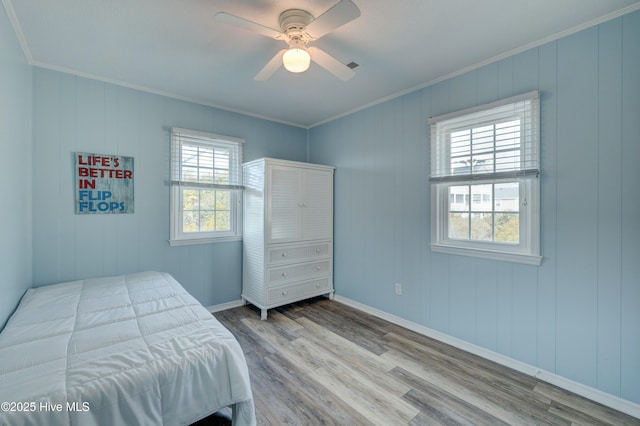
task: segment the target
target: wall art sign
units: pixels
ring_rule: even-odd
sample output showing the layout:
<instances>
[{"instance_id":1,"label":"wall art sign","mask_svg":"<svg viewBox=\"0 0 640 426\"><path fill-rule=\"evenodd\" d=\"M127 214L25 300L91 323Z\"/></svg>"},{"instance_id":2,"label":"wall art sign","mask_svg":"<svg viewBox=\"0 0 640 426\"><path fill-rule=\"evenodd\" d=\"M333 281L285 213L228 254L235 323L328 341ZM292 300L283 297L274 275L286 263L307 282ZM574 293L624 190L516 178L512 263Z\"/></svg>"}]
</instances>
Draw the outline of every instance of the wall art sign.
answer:
<instances>
[{"instance_id":1,"label":"wall art sign","mask_svg":"<svg viewBox=\"0 0 640 426\"><path fill-rule=\"evenodd\" d=\"M74 154L75 200L75 214L111 214L134 213L134 157L76 152Z\"/></svg>"}]
</instances>

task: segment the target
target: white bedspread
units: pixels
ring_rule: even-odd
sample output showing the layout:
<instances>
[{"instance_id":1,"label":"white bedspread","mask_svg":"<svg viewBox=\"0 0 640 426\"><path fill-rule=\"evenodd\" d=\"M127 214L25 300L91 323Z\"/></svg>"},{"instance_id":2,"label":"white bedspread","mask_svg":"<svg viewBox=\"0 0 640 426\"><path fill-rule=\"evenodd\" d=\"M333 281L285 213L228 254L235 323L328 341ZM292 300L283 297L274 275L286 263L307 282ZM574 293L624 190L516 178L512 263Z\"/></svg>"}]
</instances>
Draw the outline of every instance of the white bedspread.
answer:
<instances>
[{"instance_id":1,"label":"white bedspread","mask_svg":"<svg viewBox=\"0 0 640 426\"><path fill-rule=\"evenodd\" d=\"M241 348L231 333L225 328L167 273L146 272L123 276L75 281L28 290L0 337L0 425L187 425L227 406L233 405L234 425L255 425L254 407L246 362Z\"/></svg>"}]
</instances>

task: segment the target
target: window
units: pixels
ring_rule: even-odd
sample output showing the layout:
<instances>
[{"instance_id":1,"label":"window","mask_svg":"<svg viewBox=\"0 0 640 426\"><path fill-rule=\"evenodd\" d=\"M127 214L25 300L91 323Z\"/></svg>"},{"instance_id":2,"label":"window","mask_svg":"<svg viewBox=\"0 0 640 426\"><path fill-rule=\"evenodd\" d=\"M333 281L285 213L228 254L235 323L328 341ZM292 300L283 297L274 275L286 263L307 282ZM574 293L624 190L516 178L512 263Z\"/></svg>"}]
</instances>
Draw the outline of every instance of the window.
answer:
<instances>
[{"instance_id":1,"label":"window","mask_svg":"<svg viewBox=\"0 0 640 426\"><path fill-rule=\"evenodd\" d=\"M243 139L188 130L173 128L171 139L171 218L170 245L177 245L207 243L217 241L238 240L241 235L240 204L242 149Z\"/></svg>"},{"instance_id":2,"label":"window","mask_svg":"<svg viewBox=\"0 0 640 426\"><path fill-rule=\"evenodd\" d=\"M536 91L485 105L429 119L431 130L431 162L430 179L432 198L431 246L433 251L540 265L539 247L539 109L538 92Z\"/></svg>"}]
</instances>

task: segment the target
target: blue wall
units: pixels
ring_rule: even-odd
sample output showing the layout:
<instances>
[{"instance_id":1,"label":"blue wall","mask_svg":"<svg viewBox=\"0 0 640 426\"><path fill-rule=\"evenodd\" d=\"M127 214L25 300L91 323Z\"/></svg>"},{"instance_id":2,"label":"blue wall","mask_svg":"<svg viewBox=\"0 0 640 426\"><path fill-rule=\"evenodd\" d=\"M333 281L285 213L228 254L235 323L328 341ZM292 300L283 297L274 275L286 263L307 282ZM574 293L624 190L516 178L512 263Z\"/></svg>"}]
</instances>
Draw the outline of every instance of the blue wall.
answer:
<instances>
[{"instance_id":1,"label":"blue wall","mask_svg":"<svg viewBox=\"0 0 640 426\"><path fill-rule=\"evenodd\" d=\"M33 280L35 285L106 275L115 275L144 270L167 271L179 280L190 293L206 306L238 300L241 292L241 242L233 242L175 247L169 247L169 165L170 127L174 126L244 138L244 161L266 156L302 161L307 160L307 130L143 92L40 68L34 68L34 81L33 230ZM74 215L72 156L73 151L133 156L135 163L135 213L119 215Z\"/></svg>"},{"instance_id":2,"label":"blue wall","mask_svg":"<svg viewBox=\"0 0 640 426\"><path fill-rule=\"evenodd\" d=\"M335 287L340 295L636 403L640 401L640 12L636 12L485 66L309 130L309 161L335 165ZM430 201L428 180L429 139L427 118L533 90L541 90L541 245L544 261L538 267L430 252ZM403 296L394 296L395 282L402 283Z\"/></svg>"},{"instance_id":3,"label":"blue wall","mask_svg":"<svg viewBox=\"0 0 640 426\"><path fill-rule=\"evenodd\" d=\"M32 256L31 239L32 233L31 192L32 116L32 75L31 68L27 63L3 7L0 8L0 183L0 269L0 330L27 288L31 287L32 277Z\"/></svg>"}]
</instances>

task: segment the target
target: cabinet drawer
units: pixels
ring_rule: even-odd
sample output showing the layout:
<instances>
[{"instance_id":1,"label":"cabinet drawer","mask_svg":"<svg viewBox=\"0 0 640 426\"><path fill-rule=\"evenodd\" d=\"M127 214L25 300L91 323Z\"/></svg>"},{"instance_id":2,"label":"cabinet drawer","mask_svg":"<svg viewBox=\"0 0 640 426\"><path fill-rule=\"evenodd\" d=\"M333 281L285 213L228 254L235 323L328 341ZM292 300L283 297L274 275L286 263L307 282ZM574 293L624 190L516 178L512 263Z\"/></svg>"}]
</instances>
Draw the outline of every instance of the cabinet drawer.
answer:
<instances>
[{"instance_id":1,"label":"cabinet drawer","mask_svg":"<svg viewBox=\"0 0 640 426\"><path fill-rule=\"evenodd\" d=\"M300 300L309 297L322 294L331 290L331 281L330 277L325 277L320 279L274 288L268 289L267 301L268 305L274 305L286 303L286 302Z\"/></svg>"},{"instance_id":2,"label":"cabinet drawer","mask_svg":"<svg viewBox=\"0 0 640 426\"><path fill-rule=\"evenodd\" d=\"M331 261L328 259L321 261L297 264L268 269L268 286L272 286L286 283L287 282L304 280L322 277L331 274Z\"/></svg>"},{"instance_id":3,"label":"cabinet drawer","mask_svg":"<svg viewBox=\"0 0 640 426\"><path fill-rule=\"evenodd\" d=\"M296 262L301 261L312 260L318 258L329 257L331 254L331 243L328 242L313 244L295 245L272 247L267 249L267 265Z\"/></svg>"}]
</instances>

